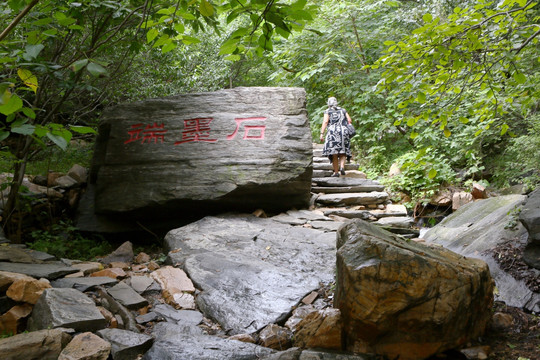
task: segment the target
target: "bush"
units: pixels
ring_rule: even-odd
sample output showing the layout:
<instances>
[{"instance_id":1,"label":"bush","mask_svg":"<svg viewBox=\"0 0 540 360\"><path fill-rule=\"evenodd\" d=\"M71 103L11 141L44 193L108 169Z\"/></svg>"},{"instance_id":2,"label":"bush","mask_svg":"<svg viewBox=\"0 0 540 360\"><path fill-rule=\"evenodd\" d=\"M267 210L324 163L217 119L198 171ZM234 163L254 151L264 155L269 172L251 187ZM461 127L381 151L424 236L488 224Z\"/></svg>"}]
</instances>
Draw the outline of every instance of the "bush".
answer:
<instances>
[{"instance_id":1,"label":"bush","mask_svg":"<svg viewBox=\"0 0 540 360\"><path fill-rule=\"evenodd\" d=\"M27 245L32 249L42 251L60 258L64 258L76 260L93 260L98 256L102 256L108 254L113 251L112 246L101 237L97 236L93 238L86 238L69 222L60 221L59 223L52 226L50 231L38 230L31 232L31 237L35 240Z\"/></svg>"},{"instance_id":2,"label":"bush","mask_svg":"<svg viewBox=\"0 0 540 360\"><path fill-rule=\"evenodd\" d=\"M394 161L400 166L401 173L389 178L381 180L390 188L391 192L403 192L410 196L413 203L423 200L426 201L430 198L439 190L441 186L454 182L456 179L456 174L449 164L451 163L432 148L427 148L420 151L409 151Z\"/></svg>"}]
</instances>

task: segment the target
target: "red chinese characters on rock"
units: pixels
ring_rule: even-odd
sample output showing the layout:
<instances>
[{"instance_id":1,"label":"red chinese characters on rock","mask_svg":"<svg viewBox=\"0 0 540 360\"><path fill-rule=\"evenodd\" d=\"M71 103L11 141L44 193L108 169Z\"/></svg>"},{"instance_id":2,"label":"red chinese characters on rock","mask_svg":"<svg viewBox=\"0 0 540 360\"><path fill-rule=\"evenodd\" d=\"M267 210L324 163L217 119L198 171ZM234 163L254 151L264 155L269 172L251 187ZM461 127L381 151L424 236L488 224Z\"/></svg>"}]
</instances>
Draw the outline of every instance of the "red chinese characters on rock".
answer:
<instances>
[{"instance_id":1,"label":"red chinese characters on rock","mask_svg":"<svg viewBox=\"0 0 540 360\"><path fill-rule=\"evenodd\" d=\"M184 128L182 131L182 139L173 143L176 145L193 142L205 142L214 143L219 140L211 136L211 124L214 118L196 118L184 120ZM164 135L169 131L164 128L164 124L159 125L155 123L147 125L140 123L131 125L127 132L130 138L123 143L126 144L140 141L142 145L146 142L151 143L158 143L159 142L164 143ZM227 141L234 140L237 136L243 126L243 133L242 140L264 140L266 127L262 122L266 121L266 117L247 117L245 118L235 118L236 126L233 132L225 137Z\"/></svg>"},{"instance_id":2,"label":"red chinese characters on rock","mask_svg":"<svg viewBox=\"0 0 540 360\"><path fill-rule=\"evenodd\" d=\"M243 140L251 139L258 140L263 140L265 136L265 132L266 126L264 125L248 125L244 124L244 131ZM235 118L236 123L236 127L233 133L227 136L227 140L233 140L236 136L239 130L241 125L245 122L250 121L265 121L267 117L250 117L248 118ZM251 130L259 131L257 135L250 135Z\"/></svg>"},{"instance_id":3,"label":"red chinese characters on rock","mask_svg":"<svg viewBox=\"0 0 540 360\"><path fill-rule=\"evenodd\" d=\"M123 143L126 144L140 140L143 145L147 140L150 144L152 141L157 144L158 140L162 143L164 142L164 135L168 130L164 129L164 124L158 125L155 123L152 125L147 125L145 128L144 124L139 123L130 126L131 130L128 130L128 135L131 137Z\"/></svg>"},{"instance_id":4,"label":"red chinese characters on rock","mask_svg":"<svg viewBox=\"0 0 540 360\"><path fill-rule=\"evenodd\" d=\"M213 118L198 118L192 119L184 120L184 129L182 133L182 140L174 143L174 145L178 145L183 143L192 142L217 142L217 139L210 138L210 130L211 132L210 124L213 120Z\"/></svg>"}]
</instances>

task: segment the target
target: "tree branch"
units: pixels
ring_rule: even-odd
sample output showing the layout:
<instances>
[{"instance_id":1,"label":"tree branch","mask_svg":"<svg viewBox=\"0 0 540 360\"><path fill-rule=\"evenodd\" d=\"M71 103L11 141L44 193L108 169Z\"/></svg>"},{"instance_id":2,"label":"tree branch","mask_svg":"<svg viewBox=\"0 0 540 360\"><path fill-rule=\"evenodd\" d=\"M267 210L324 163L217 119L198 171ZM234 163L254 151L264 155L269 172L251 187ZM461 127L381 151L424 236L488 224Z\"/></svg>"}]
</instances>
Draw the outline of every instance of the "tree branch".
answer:
<instances>
[{"instance_id":1,"label":"tree branch","mask_svg":"<svg viewBox=\"0 0 540 360\"><path fill-rule=\"evenodd\" d=\"M531 42L536 36L540 35L540 29L533 34L522 44L517 48L516 47L513 51L517 52L515 53L517 54Z\"/></svg>"},{"instance_id":2,"label":"tree branch","mask_svg":"<svg viewBox=\"0 0 540 360\"><path fill-rule=\"evenodd\" d=\"M15 27L28 12L37 4L39 0L32 0L22 11L4 30L0 35L0 41L2 41Z\"/></svg>"}]
</instances>

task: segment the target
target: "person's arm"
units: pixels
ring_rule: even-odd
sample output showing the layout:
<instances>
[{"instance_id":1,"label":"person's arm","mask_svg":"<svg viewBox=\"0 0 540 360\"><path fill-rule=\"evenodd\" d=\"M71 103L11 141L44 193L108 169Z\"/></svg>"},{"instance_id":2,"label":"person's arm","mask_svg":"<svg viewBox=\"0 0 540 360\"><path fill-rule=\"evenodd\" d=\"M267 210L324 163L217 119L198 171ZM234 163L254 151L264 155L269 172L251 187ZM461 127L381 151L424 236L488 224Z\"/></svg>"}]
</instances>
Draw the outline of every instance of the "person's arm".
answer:
<instances>
[{"instance_id":1,"label":"person's arm","mask_svg":"<svg viewBox=\"0 0 540 360\"><path fill-rule=\"evenodd\" d=\"M321 143L324 139L324 133L328 124L329 118L328 114L326 112L324 115L322 127L321 128L320 139Z\"/></svg>"},{"instance_id":2,"label":"person's arm","mask_svg":"<svg viewBox=\"0 0 540 360\"><path fill-rule=\"evenodd\" d=\"M349 124L352 124L352 120L348 112L346 112L346 116Z\"/></svg>"}]
</instances>

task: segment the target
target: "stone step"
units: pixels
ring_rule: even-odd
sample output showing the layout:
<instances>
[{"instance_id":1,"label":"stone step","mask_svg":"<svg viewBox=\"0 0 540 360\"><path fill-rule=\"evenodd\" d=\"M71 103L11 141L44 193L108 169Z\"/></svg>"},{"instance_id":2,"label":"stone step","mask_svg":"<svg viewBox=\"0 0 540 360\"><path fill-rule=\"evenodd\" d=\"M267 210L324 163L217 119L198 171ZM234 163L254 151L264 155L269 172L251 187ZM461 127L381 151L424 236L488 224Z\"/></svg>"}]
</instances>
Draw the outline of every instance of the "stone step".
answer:
<instances>
[{"instance_id":1,"label":"stone step","mask_svg":"<svg viewBox=\"0 0 540 360\"><path fill-rule=\"evenodd\" d=\"M357 170L348 170L344 176L340 174L340 178L344 177L346 178L350 178L367 179L366 174L361 171ZM322 178L329 177L333 174L333 170L313 170L313 173L312 178Z\"/></svg>"},{"instance_id":2,"label":"stone step","mask_svg":"<svg viewBox=\"0 0 540 360\"><path fill-rule=\"evenodd\" d=\"M385 202L388 198L388 194L385 192L380 192L374 191L367 193L351 193L329 194L325 194L317 196L316 202L321 204L328 205L338 206L357 205L362 205L381 204Z\"/></svg>"},{"instance_id":3,"label":"stone step","mask_svg":"<svg viewBox=\"0 0 540 360\"><path fill-rule=\"evenodd\" d=\"M374 186L364 185L366 186L355 186L333 187L323 187L315 186L311 188L311 192L316 193L334 194L341 193L362 193L376 191L384 191L384 185Z\"/></svg>"},{"instance_id":4,"label":"stone step","mask_svg":"<svg viewBox=\"0 0 540 360\"><path fill-rule=\"evenodd\" d=\"M382 185L377 181L366 179L349 177L345 176L339 176L341 177L319 178L312 178L312 183L317 186L324 187L340 187L363 186L372 186L377 188L371 191L383 191L385 185Z\"/></svg>"},{"instance_id":5,"label":"stone step","mask_svg":"<svg viewBox=\"0 0 540 360\"><path fill-rule=\"evenodd\" d=\"M316 170L331 170L333 169L332 164L331 165L328 161L327 163L313 163L313 169ZM352 164L345 164L345 170L358 170L359 166L359 164L355 164L351 163Z\"/></svg>"},{"instance_id":6,"label":"stone step","mask_svg":"<svg viewBox=\"0 0 540 360\"><path fill-rule=\"evenodd\" d=\"M313 170L312 178L318 178L329 177L332 175L333 171L331 170Z\"/></svg>"},{"instance_id":7,"label":"stone step","mask_svg":"<svg viewBox=\"0 0 540 360\"><path fill-rule=\"evenodd\" d=\"M337 216L351 219L358 218L363 219L367 219L372 216L378 219L386 217L401 217L399 216L407 217L407 210L404 205L394 204L388 204L384 210L377 209L375 210L363 210L349 209L339 208L327 209L323 210L324 216Z\"/></svg>"}]
</instances>

